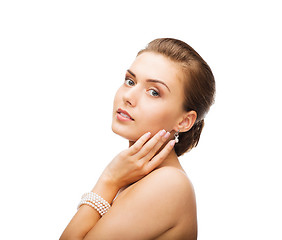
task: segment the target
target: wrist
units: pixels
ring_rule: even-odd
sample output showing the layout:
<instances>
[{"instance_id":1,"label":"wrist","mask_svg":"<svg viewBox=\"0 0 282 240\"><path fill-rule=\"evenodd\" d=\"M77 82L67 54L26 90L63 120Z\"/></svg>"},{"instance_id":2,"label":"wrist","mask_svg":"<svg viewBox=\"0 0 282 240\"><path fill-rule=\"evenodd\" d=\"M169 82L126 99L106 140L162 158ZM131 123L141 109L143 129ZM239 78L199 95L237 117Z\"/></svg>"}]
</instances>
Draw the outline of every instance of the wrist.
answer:
<instances>
[{"instance_id":1,"label":"wrist","mask_svg":"<svg viewBox=\"0 0 282 240\"><path fill-rule=\"evenodd\" d=\"M96 193L102 197L104 199L111 204L119 190L119 188L114 182L111 178L103 174L100 177L92 190L92 192Z\"/></svg>"}]
</instances>

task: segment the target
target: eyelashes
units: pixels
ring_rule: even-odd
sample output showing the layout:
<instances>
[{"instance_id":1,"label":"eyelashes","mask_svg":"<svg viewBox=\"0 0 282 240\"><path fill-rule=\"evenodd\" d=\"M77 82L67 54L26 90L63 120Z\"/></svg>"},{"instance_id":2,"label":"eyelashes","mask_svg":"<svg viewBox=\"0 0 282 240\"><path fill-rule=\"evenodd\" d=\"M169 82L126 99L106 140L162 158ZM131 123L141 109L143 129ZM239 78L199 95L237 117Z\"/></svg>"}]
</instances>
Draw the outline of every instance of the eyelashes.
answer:
<instances>
[{"instance_id":1,"label":"eyelashes","mask_svg":"<svg viewBox=\"0 0 282 240\"><path fill-rule=\"evenodd\" d=\"M148 92L150 96L155 97L160 97L160 91L159 93L158 89L154 88L150 88L150 89L146 91ZM136 85L134 80L128 77L126 77L124 83L127 86L132 87Z\"/></svg>"},{"instance_id":2,"label":"eyelashes","mask_svg":"<svg viewBox=\"0 0 282 240\"><path fill-rule=\"evenodd\" d=\"M134 86L135 84L135 83L132 79L128 78L125 79L125 84L129 86Z\"/></svg>"},{"instance_id":3,"label":"eyelashes","mask_svg":"<svg viewBox=\"0 0 282 240\"><path fill-rule=\"evenodd\" d=\"M152 89L151 89L147 92L150 92L150 96L151 95L154 97L159 97L160 95L156 90Z\"/></svg>"}]
</instances>

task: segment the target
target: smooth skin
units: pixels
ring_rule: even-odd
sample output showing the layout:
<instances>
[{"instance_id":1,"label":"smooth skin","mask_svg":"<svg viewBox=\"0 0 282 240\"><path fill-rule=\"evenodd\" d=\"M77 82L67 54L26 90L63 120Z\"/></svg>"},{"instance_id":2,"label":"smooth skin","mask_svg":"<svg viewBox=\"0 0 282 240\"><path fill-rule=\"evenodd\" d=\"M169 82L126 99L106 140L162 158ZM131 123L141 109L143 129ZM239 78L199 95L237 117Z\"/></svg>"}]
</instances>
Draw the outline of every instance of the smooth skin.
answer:
<instances>
[{"instance_id":1,"label":"smooth skin","mask_svg":"<svg viewBox=\"0 0 282 240\"><path fill-rule=\"evenodd\" d=\"M127 74L125 82L120 88L115 96L112 128L114 132L129 140L129 148L117 155L105 169L92 190L113 205L101 219L97 211L86 205L81 206L61 236L61 240L123 239L137 240L156 239L197 239L197 221L195 196L192 185L180 164L173 147L175 143L172 136L175 131L188 131L194 124L196 117L196 113L182 111L181 102L183 98L181 80L177 79L180 74L179 69L173 62L159 54L149 53L143 53L136 58L130 69L134 76ZM134 121L119 122L116 117L116 112L119 107L125 110L133 117ZM154 82L149 82L148 79L161 79L167 86ZM153 90L163 92L158 98Z\"/></svg>"}]
</instances>

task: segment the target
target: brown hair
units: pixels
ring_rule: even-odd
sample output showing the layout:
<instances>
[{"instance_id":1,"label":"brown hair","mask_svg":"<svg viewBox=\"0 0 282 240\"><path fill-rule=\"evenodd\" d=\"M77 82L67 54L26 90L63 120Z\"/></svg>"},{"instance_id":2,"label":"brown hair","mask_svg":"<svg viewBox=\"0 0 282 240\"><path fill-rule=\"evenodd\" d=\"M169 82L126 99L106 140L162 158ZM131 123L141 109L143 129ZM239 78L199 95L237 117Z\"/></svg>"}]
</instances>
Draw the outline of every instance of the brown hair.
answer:
<instances>
[{"instance_id":1,"label":"brown hair","mask_svg":"<svg viewBox=\"0 0 282 240\"><path fill-rule=\"evenodd\" d=\"M183 75L185 79L184 93L185 97L183 107L187 112L194 110L197 114L197 118L192 128L188 131L179 133L179 142L174 146L177 156L179 156L190 150L198 144L202 130L204 126L204 118L214 101L215 91L215 82L213 74L209 66L203 59L194 49L184 42L176 39L168 38L162 38L154 40L147 45L145 49L141 50L138 54L139 55L144 52L153 52L161 54L167 57L174 62L179 63L183 70Z\"/></svg>"}]
</instances>

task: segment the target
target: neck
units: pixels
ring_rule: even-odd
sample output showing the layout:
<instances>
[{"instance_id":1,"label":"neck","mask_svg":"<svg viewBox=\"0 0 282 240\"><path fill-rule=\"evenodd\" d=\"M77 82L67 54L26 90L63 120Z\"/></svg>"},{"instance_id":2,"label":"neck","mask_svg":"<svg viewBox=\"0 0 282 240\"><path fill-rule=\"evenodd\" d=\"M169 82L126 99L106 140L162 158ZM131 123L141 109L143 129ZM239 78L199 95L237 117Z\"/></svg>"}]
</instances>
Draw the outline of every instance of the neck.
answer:
<instances>
[{"instance_id":1,"label":"neck","mask_svg":"<svg viewBox=\"0 0 282 240\"><path fill-rule=\"evenodd\" d=\"M156 169L168 166L173 167L179 168L179 169L183 170L180 163L178 158L174 150L174 148L164 160Z\"/></svg>"}]
</instances>

